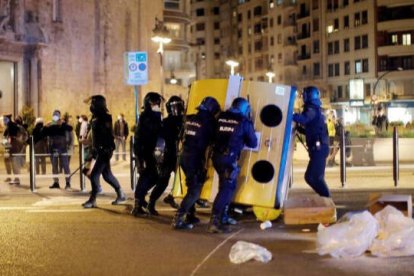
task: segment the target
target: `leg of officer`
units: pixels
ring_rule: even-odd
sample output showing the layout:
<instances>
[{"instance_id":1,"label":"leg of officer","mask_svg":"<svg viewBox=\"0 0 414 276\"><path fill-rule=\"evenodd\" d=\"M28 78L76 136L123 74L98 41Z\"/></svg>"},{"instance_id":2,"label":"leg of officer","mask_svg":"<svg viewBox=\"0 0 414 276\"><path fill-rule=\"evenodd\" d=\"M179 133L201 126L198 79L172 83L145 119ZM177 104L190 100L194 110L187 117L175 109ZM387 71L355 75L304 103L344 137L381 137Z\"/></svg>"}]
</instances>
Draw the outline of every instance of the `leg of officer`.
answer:
<instances>
[{"instance_id":1,"label":"leg of officer","mask_svg":"<svg viewBox=\"0 0 414 276\"><path fill-rule=\"evenodd\" d=\"M151 215L159 215L155 208L156 201L159 199L166 189L168 185L170 177L171 171L173 171L168 169L167 171L163 171L159 177L157 182L154 188L151 193L149 202L148 206L148 210Z\"/></svg>"},{"instance_id":2,"label":"leg of officer","mask_svg":"<svg viewBox=\"0 0 414 276\"><path fill-rule=\"evenodd\" d=\"M139 216L147 215L147 212L142 207L147 207L147 203L145 199L148 192L155 184L157 180L157 172L155 164L148 164L148 167L145 168L140 175L135 192L135 206L132 212L133 215L138 217Z\"/></svg>"},{"instance_id":3,"label":"leg of officer","mask_svg":"<svg viewBox=\"0 0 414 276\"><path fill-rule=\"evenodd\" d=\"M330 193L327 185L324 179L326 162L326 159L329 152L321 149L320 151L312 151L310 154L310 160L308 164L307 169L305 173L305 179L307 183L311 186L313 190L321 196L326 197L330 197Z\"/></svg>"},{"instance_id":4,"label":"leg of officer","mask_svg":"<svg viewBox=\"0 0 414 276\"><path fill-rule=\"evenodd\" d=\"M123 192L120 185L118 180L117 179L113 174L111 170L110 164L110 160L105 160L105 164L104 168L102 172L103 179L111 186L113 187L117 194L117 196L116 200L112 202L113 205L117 205L126 200L125 194Z\"/></svg>"}]
</instances>

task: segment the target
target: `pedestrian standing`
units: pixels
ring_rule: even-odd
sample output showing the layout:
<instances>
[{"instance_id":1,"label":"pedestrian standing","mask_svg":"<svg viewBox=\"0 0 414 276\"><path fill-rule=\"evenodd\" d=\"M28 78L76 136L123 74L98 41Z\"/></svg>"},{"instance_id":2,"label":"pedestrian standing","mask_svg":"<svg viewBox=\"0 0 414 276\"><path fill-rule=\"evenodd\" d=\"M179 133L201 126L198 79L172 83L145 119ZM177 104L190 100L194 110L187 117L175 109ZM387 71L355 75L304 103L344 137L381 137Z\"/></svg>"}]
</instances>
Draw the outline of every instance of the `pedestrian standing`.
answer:
<instances>
[{"instance_id":1,"label":"pedestrian standing","mask_svg":"<svg viewBox=\"0 0 414 276\"><path fill-rule=\"evenodd\" d=\"M47 140L43 133L44 122L43 118L38 117L40 118L36 118L35 124L32 135L33 135L34 146L36 167L36 173L39 174L41 169L41 174L46 174L46 155L48 151Z\"/></svg>"},{"instance_id":2,"label":"pedestrian standing","mask_svg":"<svg viewBox=\"0 0 414 276\"><path fill-rule=\"evenodd\" d=\"M115 160L118 161L119 159L119 155L123 154L122 155L123 161L126 161L126 141L129 134L128 123L125 121L123 113L120 113L114 126L115 144L116 147L115 152Z\"/></svg>"},{"instance_id":3,"label":"pedestrian standing","mask_svg":"<svg viewBox=\"0 0 414 276\"><path fill-rule=\"evenodd\" d=\"M206 155L207 149L213 142L216 129L216 117L220 111L220 106L215 98L211 97L205 97L197 109L199 111L195 114L187 116L184 127L184 136L183 147L180 160L180 164L184 172L186 178L187 192L181 203L179 208L173 220L172 225L173 229L189 229L193 228L193 224L200 222L195 213L195 203L199 198L203 186L206 179L207 170L206 169L206 163L207 159Z\"/></svg>"},{"instance_id":4,"label":"pedestrian standing","mask_svg":"<svg viewBox=\"0 0 414 276\"><path fill-rule=\"evenodd\" d=\"M326 160L329 153L329 140L327 128L324 116L321 109L320 93L317 87L309 86L304 88L302 96L303 96L304 105L302 113L297 113L293 114L293 121L298 124L297 130L305 135L308 152L310 159L305 174L305 180L312 188L318 194L323 197L330 197L330 193L324 178L325 174Z\"/></svg>"},{"instance_id":5,"label":"pedestrian standing","mask_svg":"<svg viewBox=\"0 0 414 276\"><path fill-rule=\"evenodd\" d=\"M223 217L228 217L227 210L232 198L237 185L237 180L240 169L238 162L243 147L246 146L253 148L257 146L257 139L252 121L250 119L250 105L246 99L238 97L234 100L230 109L220 114L218 118L217 134L212 157L214 167L219 177L219 189L214 201L211 218L208 229L209 233L218 233L229 232L230 230L227 226L227 220L223 221Z\"/></svg>"},{"instance_id":6,"label":"pedestrian standing","mask_svg":"<svg viewBox=\"0 0 414 276\"><path fill-rule=\"evenodd\" d=\"M161 95L155 92L148 92L144 99L144 110L140 116L138 124L135 130L135 137L134 150L137 161L139 176L138 182L135 191L135 204L131 214L137 217L147 215L147 210L143 209L148 205L145 198L149 190L156 184L158 180L157 161L155 157L155 152L157 144L161 145L161 129L162 125L161 108L161 103L163 99Z\"/></svg>"},{"instance_id":7,"label":"pedestrian standing","mask_svg":"<svg viewBox=\"0 0 414 276\"><path fill-rule=\"evenodd\" d=\"M56 176L59 172L59 162L64 170L66 184L64 189L71 189L70 180L70 173L68 153L67 132L71 132L73 130L72 126L68 125L65 121L61 119L61 112L58 110L54 110L52 116L52 122L51 122L43 128L43 135L49 138L49 151L51 155L52 171L54 175L53 180L53 184L48 188L53 189L60 189L59 178Z\"/></svg>"},{"instance_id":8,"label":"pedestrian standing","mask_svg":"<svg viewBox=\"0 0 414 276\"><path fill-rule=\"evenodd\" d=\"M127 200L118 181L113 174L111 170L110 160L115 148L112 124L112 117L107 109L106 100L102 95L94 95L87 100L90 104L90 110L92 114L91 129L91 136L92 140L91 149L92 161L88 173L90 177L92 188L90 199L81 205L85 208L96 208L96 199L100 186L100 177L101 175L106 182L113 187L117 195L116 199L112 203L113 205L117 205Z\"/></svg>"}]
</instances>

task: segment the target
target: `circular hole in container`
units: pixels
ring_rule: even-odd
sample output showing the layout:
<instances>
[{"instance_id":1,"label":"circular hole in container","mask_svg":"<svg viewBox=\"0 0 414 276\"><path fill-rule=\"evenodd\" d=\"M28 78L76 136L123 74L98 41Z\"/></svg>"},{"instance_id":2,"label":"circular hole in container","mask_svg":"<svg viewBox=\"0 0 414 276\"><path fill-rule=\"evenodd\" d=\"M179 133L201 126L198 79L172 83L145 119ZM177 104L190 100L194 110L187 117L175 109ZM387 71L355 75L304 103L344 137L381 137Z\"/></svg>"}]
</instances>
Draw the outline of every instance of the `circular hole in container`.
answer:
<instances>
[{"instance_id":1,"label":"circular hole in container","mask_svg":"<svg viewBox=\"0 0 414 276\"><path fill-rule=\"evenodd\" d=\"M253 166L251 170L252 176L257 182L262 183L266 183L272 180L274 176L275 172L273 165L268 161L266 160L261 160L256 162Z\"/></svg>"},{"instance_id":2,"label":"circular hole in container","mask_svg":"<svg viewBox=\"0 0 414 276\"><path fill-rule=\"evenodd\" d=\"M283 114L281 110L278 106L271 104L269 105L264 106L260 113L260 118L263 124L269 127L274 127L278 126L281 122L283 118Z\"/></svg>"}]
</instances>

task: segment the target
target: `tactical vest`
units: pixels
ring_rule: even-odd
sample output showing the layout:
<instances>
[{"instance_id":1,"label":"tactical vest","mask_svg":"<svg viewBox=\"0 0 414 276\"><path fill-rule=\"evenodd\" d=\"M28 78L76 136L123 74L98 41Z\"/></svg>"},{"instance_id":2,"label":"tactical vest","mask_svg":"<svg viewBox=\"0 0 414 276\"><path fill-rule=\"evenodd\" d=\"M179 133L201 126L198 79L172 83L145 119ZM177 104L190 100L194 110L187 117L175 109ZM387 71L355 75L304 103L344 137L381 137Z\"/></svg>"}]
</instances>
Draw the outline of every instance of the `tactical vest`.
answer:
<instances>
[{"instance_id":1,"label":"tactical vest","mask_svg":"<svg viewBox=\"0 0 414 276\"><path fill-rule=\"evenodd\" d=\"M237 114L232 113L227 111L221 114L218 119L217 133L216 142L214 149L215 152L222 154L234 154L239 155L240 149L244 146L243 137L243 117Z\"/></svg>"}]
</instances>

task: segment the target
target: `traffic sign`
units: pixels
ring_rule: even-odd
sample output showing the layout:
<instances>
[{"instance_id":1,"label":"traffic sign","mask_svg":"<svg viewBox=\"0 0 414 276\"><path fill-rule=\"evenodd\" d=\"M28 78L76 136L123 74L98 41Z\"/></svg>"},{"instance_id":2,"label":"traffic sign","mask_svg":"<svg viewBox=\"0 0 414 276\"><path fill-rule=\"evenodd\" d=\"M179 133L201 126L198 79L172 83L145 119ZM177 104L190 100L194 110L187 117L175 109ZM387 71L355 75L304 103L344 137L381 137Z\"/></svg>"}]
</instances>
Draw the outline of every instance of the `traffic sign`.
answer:
<instances>
[{"instance_id":1,"label":"traffic sign","mask_svg":"<svg viewBox=\"0 0 414 276\"><path fill-rule=\"evenodd\" d=\"M147 84L148 80L148 57L147 52L126 52L124 57L125 63L125 81L127 85L142 85Z\"/></svg>"}]
</instances>

